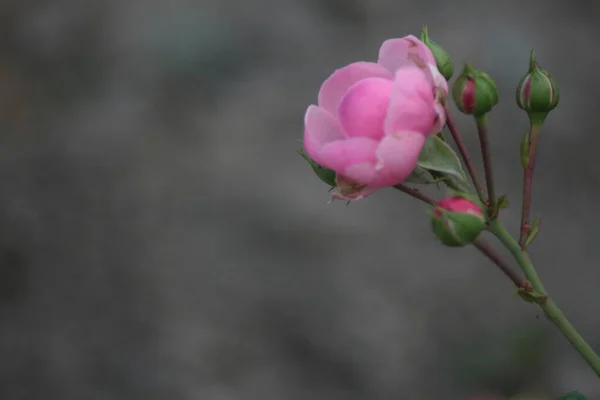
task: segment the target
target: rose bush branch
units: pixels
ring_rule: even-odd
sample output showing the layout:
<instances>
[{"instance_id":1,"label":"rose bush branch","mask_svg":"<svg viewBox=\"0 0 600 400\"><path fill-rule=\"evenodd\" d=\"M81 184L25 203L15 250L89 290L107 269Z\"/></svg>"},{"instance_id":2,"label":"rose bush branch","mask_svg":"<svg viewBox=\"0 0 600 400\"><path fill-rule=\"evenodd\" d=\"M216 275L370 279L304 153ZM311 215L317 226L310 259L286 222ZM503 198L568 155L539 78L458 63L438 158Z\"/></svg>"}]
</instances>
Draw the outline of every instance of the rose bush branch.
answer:
<instances>
[{"instance_id":1,"label":"rose bush branch","mask_svg":"<svg viewBox=\"0 0 600 400\"><path fill-rule=\"evenodd\" d=\"M450 112L446 104L445 106L446 120L447 126L463 160L479 197L482 202L485 202L484 192L472 160L460 133Z\"/></svg>"},{"instance_id":2,"label":"rose bush branch","mask_svg":"<svg viewBox=\"0 0 600 400\"><path fill-rule=\"evenodd\" d=\"M488 212L491 219L497 218L496 200L497 201L495 193L490 144L489 145L489 140L487 128L486 115L475 117L480 141L480 145L484 164L488 197Z\"/></svg>"},{"instance_id":3,"label":"rose bush branch","mask_svg":"<svg viewBox=\"0 0 600 400\"><path fill-rule=\"evenodd\" d=\"M417 189L409 187L403 184L398 184L393 187L400 191L405 193L412 197L422 201L428 204L433 206L435 203L435 201L422 193Z\"/></svg>"},{"instance_id":4,"label":"rose bush branch","mask_svg":"<svg viewBox=\"0 0 600 400\"><path fill-rule=\"evenodd\" d=\"M487 257L510 279L517 288L527 288L527 281L522 278L515 269L498 254L486 241L478 237L472 244L483 254ZM408 195L429 205L436 206L435 200L422 193L417 189L409 187L403 184L394 185L394 188ZM453 199L452 201L448 201L445 203L438 203L437 207L445 208L449 211L455 210L456 202L460 202L462 199Z\"/></svg>"},{"instance_id":5,"label":"rose bush branch","mask_svg":"<svg viewBox=\"0 0 600 400\"><path fill-rule=\"evenodd\" d=\"M499 221L493 221L490 225L490 231L506 246L516 259L528 281L532 284L534 291L530 293L523 293L530 301L539 304L545 314L548 318L560 331L569 341L580 354L597 375L600 376L600 358L593 349L576 330L563 313L549 296L528 255L521 247L517 241L513 238Z\"/></svg>"},{"instance_id":6,"label":"rose bush branch","mask_svg":"<svg viewBox=\"0 0 600 400\"><path fill-rule=\"evenodd\" d=\"M531 126L526 138L525 147L526 145L526 157L524 158L523 165L524 172L523 177L523 186L522 203L521 220L519 242L521 248L525 249L525 242L531 230L530 221L531 203L532 199L533 181L537 148L541 126Z\"/></svg>"},{"instance_id":7,"label":"rose bush branch","mask_svg":"<svg viewBox=\"0 0 600 400\"><path fill-rule=\"evenodd\" d=\"M377 62L358 61L336 70L324 82L319 90L317 104L308 107L304 120L304 151L300 153L310 164L317 176L332 188L331 199L341 199L351 202L366 198L382 188L393 187L432 206L430 220L433 231L442 244L452 247L473 245L489 258L518 288L518 292L524 300L537 304L583 357L596 373L600 375L600 358L577 332L549 296L525 250L539 230L539 219L530 227L531 190L535 156L542 124L548 113L558 102L558 91L552 77L538 66L532 54L528 73L521 81L517 90L517 104L529 114L530 128L522 142L522 160L525 176L520 240L515 240L502 225L498 212L509 205L504 195L496 199L491 160L491 153L485 117L498 102L498 88L488 75L467 65L454 83L451 93L459 110L475 117L480 138L487 188L486 198L471 159L447 107L448 83L455 68L447 53L436 43L431 40L425 28L420 40L413 36L386 40L379 50ZM479 236L483 230L489 230L510 250L525 277L524 279ZM448 195L440 201L435 202L412 185L445 185ZM464 162L445 141L440 132L446 125L449 129ZM478 194L469 193L468 177L463 168L463 161Z\"/></svg>"},{"instance_id":8,"label":"rose bush branch","mask_svg":"<svg viewBox=\"0 0 600 400\"><path fill-rule=\"evenodd\" d=\"M495 265L499 267L502 272L509 278L518 289L526 290L528 286L528 282L519 275L516 270L501 257L487 242L480 238L478 238L473 244L477 249L492 261Z\"/></svg>"}]
</instances>

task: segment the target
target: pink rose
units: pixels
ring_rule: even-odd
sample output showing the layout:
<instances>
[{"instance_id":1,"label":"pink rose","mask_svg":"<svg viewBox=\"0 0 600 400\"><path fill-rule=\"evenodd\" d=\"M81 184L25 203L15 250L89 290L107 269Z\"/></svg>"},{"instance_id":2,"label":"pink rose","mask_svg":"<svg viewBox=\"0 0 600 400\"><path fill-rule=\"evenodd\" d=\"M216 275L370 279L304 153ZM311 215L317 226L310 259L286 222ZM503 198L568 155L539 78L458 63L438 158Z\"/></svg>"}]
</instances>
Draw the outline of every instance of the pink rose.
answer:
<instances>
[{"instance_id":1,"label":"pink rose","mask_svg":"<svg viewBox=\"0 0 600 400\"><path fill-rule=\"evenodd\" d=\"M308 107L305 117L304 145L307 154L317 163L336 172L339 192L332 196L337 199L356 200L366 197L376 189L395 185L405 180L415 168L422 148L428 136L439 132L445 124L443 101L448 91L447 83L436 67L434 58L428 47L414 36L407 36L400 39L391 39L384 42L380 48L378 62L355 62L335 71L322 85L318 95L318 106L312 105Z\"/></svg>"}]
</instances>

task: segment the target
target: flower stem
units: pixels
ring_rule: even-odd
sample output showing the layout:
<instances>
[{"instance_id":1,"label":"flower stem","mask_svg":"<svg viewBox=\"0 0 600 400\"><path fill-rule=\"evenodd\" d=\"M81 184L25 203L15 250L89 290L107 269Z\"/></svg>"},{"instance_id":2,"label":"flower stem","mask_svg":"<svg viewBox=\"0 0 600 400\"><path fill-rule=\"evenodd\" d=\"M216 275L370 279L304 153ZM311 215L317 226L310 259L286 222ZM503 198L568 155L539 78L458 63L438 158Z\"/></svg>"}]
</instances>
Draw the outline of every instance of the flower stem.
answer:
<instances>
[{"instance_id":1,"label":"flower stem","mask_svg":"<svg viewBox=\"0 0 600 400\"><path fill-rule=\"evenodd\" d=\"M485 115L477 116L475 118L480 141L481 150L483 158L485 173L488 197L488 207L490 219L494 219L497 217L496 212L496 198L494 186L491 153L487 129L487 123Z\"/></svg>"},{"instance_id":2,"label":"flower stem","mask_svg":"<svg viewBox=\"0 0 600 400\"><path fill-rule=\"evenodd\" d=\"M480 238L473 243L476 248L486 256L495 264L499 267L502 272L510 279L517 288L522 288L526 287L526 281L518 274L516 270L503 259L487 242Z\"/></svg>"},{"instance_id":3,"label":"flower stem","mask_svg":"<svg viewBox=\"0 0 600 400\"><path fill-rule=\"evenodd\" d=\"M527 139L526 158L523 163L524 172L523 185L523 196L522 203L521 224L519 241L519 245L524 249L527 236L530 230L530 212L532 195L533 177L535 166L535 161L540 132L541 132L541 124L530 124L530 129L527 135Z\"/></svg>"},{"instance_id":4,"label":"flower stem","mask_svg":"<svg viewBox=\"0 0 600 400\"><path fill-rule=\"evenodd\" d=\"M487 242L480 238L473 243L476 248L490 259L518 288L526 287L527 281L522 278L515 269L502 258ZM422 193L418 190L407 186L403 184L398 184L393 187L403 192L416 199L424 202L430 205L434 205L436 201Z\"/></svg>"},{"instance_id":5,"label":"flower stem","mask_svg":"<svg viewBox=\"0 0 600 400\"><path fill-rule=\"evenodd\" d=\"M472 180L478 195L481 201L485 202L484 194L481 183L480 183L478 178L472 161L459 131L452 116L449 111L447 105L445 106L446 118L446 123L449 130L454 140L464 162L468 172Z\"/></svg>"},{"instance_id":6,"label":"flower stem","mask_svg":"<svg viewBox=\"0 0 600 400\"><path fill-rule=\"evenodd\" d=\"M497 220L490 223L490 230L511 252L521 268L525 276L533 286L534 290L543 296L542 300L538 303L547 317L560 331L580 354L597 375L600 376L600 358L591 347L583 338L571 324L563 313L548 295L529 257L519 244L507 231L500 221Z\"/></svg>"},{"instance_id":7,"label":"flower stem","mask_svg":"<svg viewBox=\"0 0 600 400\"><path fill-rule=\"evenodd\" d=\"M431 198L427 196L422 193L417 189L409 187L403 184L398 184L393 187L411 196L412 197L422 201L430 205L434 205L435 201Z\"/></svg>"},{"instance_id":8,"label":"flower stem","mask_svg":"<svg viewBox=\"0 0 600 400\"><path fill-rule=\"evenodd\" d=\"M532 285L535 290L536 291L542 294L546 294L546 291L541 280L537 274L527 253L523 252L518 244L508 232L499 220L490 221L489 229L509 250L519 265L526 278Z\"/></svg>"}]
</instances>

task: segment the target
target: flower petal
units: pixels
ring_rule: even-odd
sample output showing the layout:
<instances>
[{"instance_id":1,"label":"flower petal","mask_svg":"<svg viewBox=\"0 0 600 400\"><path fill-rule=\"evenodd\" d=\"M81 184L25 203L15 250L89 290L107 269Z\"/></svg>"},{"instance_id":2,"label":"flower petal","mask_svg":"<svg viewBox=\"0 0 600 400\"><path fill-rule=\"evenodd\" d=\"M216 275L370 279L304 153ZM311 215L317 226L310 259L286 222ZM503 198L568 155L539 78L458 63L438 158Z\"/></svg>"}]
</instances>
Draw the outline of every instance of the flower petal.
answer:
<instances>
[{"instance_id":1,"label":"flower petal","mask_svg":"<svg viewBox=\"0 0 600 400\"><path fill-rule=\"evenodd\" d=\"M384 42L380 48L379 53L378 63L393 72L402 67L409 65L415 65L423 69L427 68L427 64L432 64L436 66L435 59L430 49L421 41L413 35L409 35L402 38L393 39L389 39Z\"/></svg>"},{"instance_id":2,"label":"flower petal","mask_svg":"<svg viewBox=\"0 0 600 400\"><path fill-rule=\"evenodd\" d=\"M444 106L440 103L436 102L434 108L436 113L436 117L434 119L434 123L429 133L429 135L435 134L443 130L446 123L446 114Z\"/></svg>"},{"instance_id":3,"label":"flower petal","mask_svg":"<svg viewBox=\"0 0 600 400\"><path fill-rule=\"evenodd\" d=\"M442 74L439 71L435 64L428 64L428 70L431 81L435 88L443 92L444 96L448 94L448 85L446 80Z\"/></svg>"},{"instance_id":4,"label":"flower petal","mask_svg":"<svg viewBox=\"0 0 600 400\"><path fill-rule=\"evenodd\" d=\"M306 153L317 163L322 164L320 157L321 151L326 144L339 140L345 140L345 136L338 121L327 111L323 108L312 105L309 106L305 115L304 124L305 128L304 133L304 145Z\"/></svg>"},{"instance_id":5,"label":"flower petal","mask_svg":"<svg viewBox=\"0 0 600 400\"><path fill-rule=\"evenodd\" d=\"M333 142L325 145L319 155L321 161L320 164L325 167L334 170L337 174L345 175L347 169L354 165L367 163L374 165L377 161L376 152L379 142L369 138L357 137ZM369 183L357 181L357 183L362 184Z\"/></svg>"},{"instance_id":6,"label":"flower petal","mask_svg":"<svg viewBox=\"0 0 600 400\"><path fill-rule=\"evenodd\" d=\"M378 160L376 167L377 173L375 177L368 185L375 188L395 185L404 181L413 171L417 164L419 156L426 140L426 136L418 132L402 131L386 136L381 142L376 152Z\"/></svg>"},{"instance_id":7,"label":"flower petal","mask_svg":"<svg viewBox=\"0 0 600 400\"><path fill-rule=\"evenodd\" d=\"M391 95L390 106L386 120L384 124L384 132L387 134L403 131L419 132L426 135L430 134L434 126L438 124L439 120L436 108L436 101L432 94L432 85L425 71L415 67L407 67L397 70Z\"/></svg>"},{"instance_id":8,"label":"flower petal","mask_svg":"<svg viewBox=\"0 0 600 400\"><path fill-rule=\"evenodd\" d=\"M375 163L361 163L359 164L352 165L345 170L344 173L345 176L353 181L357 182L361 182L362 184L367 185L374 179L377 174Z\"/></svg>"},{"instance_id":9,"label":"flower petal","mask_svg":"<svg viewBox=\"0 0 600 400\"><path fill-rule=\"evenodd\" d=\"M374 77L386 78L392 80L394 75L380 65L372 62L355 62L335 71L323 84L320 89L318 96L318 102L319 106L324 108L334 115L337 115L339 105L343 97L351 86L363 79Z\"/></svg>"},{"instance_id":10,"label":"flower petal","mask_svg":"<svg viewBox=\"0 0 600 400\"><path fill-rule=\"evenodd\" d=\"M358 82L351 87L343 98L339 106L339 121L344 131L348 137L369 137L378 140L382 138L384 134L383 125L388 111L393 83L391 80L380 78L367 78Z\"/></svg>"}]
</instances>

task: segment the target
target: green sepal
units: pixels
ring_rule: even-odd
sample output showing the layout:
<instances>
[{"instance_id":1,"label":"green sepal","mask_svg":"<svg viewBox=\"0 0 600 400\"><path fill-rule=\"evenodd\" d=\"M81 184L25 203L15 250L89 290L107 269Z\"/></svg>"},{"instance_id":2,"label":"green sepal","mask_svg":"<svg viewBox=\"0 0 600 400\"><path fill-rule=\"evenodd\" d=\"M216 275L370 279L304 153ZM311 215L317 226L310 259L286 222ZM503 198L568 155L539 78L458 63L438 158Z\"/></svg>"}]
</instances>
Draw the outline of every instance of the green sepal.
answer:
<instances>
[{"instance_id":1,"label":"green sepal","mask_svg":"<svg viewBox=\"0 0 600 400\"><path fill-rule=\"evenodd\" d=\"M537 216L534 221L530 229L528 234L523 246L524 249L528 247L536 238L539 232L540 228L541 221L539 216Z\"/></svg>"},{"instance_id":2,"label":"green sepal","mask_svg":"<svg viewBox=\"0 0 600 400\"><path fill-rule=\"evenodd\" d=\"M321 166L309 157L304 151L303 149L298 150L298 154L308 162L319 179L327 184L332 187L336 187L336 174L334 171Z\"/></svg>"},{"instance_id":3,"label":"green sepal","mask_svg":"<svg viewBox=\"0 0 600 400\"><path fill-rule=\"evenodd\" d=\"M580 392L578 391L572 391L562 396L557 398L556 400L587 400L588 398Z\"/></svg>"}]
</instances>

